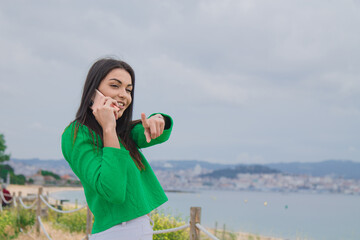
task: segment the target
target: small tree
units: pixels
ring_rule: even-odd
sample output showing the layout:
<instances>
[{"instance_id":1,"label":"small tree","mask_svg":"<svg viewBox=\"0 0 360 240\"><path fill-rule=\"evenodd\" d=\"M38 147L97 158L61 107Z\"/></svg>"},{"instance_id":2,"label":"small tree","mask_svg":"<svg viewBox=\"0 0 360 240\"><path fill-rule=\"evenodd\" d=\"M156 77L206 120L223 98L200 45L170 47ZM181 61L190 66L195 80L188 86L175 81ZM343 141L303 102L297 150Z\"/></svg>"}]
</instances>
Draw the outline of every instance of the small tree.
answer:
<instances>
[{"instance_id":1,"label":"small tree","mask_svg":"<svg viewBox=\"0 0 360 240\"><path fill-rule=\"evenodd\" d=\"M8 161L10 159L10 155L9 154L5 154L6 147L4 135L2 134L0 134L0 163L3 162Z\"/></svg>"}]
</instances>

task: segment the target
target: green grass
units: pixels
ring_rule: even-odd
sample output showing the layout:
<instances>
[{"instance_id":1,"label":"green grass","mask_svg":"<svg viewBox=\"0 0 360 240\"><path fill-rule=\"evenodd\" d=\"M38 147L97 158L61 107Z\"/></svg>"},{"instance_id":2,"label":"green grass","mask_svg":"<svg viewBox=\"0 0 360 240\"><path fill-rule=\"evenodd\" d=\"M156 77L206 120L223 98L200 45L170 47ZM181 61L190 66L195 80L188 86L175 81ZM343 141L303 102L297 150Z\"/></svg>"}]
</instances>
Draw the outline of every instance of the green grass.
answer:
<instances>
[{"instance_id":1,"label":"green grass","mask_svg":"<svg viewBox=\"0 0 360 240\"><path fill-rule=\"evenodd\" d=\"M25 230L29 227L33 226L35 222L35 213L33 210L19 209L20 210L13 208L6 208L1 212L0 213L0 239L8 240L9 239L13 239L17 237L19 233L21 227L24 231Z\"/></svg>"},{"instance_id":2,"label":"green grass","mask_svg":"<svg viewBox=\"0 0 360 240\"><path fill-rule=\"evenodd\" d=\"M73 213L58 213L54 211L50 210L49 209L48 221L52 222L54 227L60 229L71 232L86 232L86 227L87 209L85 208Z\"/></svg>"}]
</instances>

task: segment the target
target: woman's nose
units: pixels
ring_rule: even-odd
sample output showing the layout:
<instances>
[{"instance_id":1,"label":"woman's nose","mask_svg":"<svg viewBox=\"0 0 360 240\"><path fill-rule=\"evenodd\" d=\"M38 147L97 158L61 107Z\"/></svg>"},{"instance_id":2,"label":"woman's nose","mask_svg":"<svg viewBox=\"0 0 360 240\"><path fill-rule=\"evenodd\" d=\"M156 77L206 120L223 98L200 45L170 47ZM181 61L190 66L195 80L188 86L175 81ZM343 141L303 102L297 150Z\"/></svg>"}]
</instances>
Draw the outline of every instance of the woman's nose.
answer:
<instances>
[{"instance_id":1,"label":"woman's nose","mask_svg":"<svg viewBox=\"0 0 360 240\"><path fill-rule=\"evenodd\" d=\"M126 94L126 89L120 88L118 94L119 97L124 98Z\"/></svg>"}]
</instances>

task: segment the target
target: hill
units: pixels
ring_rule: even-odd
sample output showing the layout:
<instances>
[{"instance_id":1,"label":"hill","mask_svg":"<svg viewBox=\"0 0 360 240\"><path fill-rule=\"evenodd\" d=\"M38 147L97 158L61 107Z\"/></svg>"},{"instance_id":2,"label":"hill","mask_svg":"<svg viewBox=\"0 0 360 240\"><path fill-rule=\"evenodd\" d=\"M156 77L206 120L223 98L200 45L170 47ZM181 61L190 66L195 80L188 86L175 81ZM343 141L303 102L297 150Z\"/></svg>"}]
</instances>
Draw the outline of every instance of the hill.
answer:
<instances>
[{"instance_id":1,"label":"hill","mask_svg":"<svg viewBox=\"0 0 360 240\"><path fill-rule=\"evenodd\" d=\"M238 173L239 174L247 174L245 173L254 174L269 174L280 173L280 171L261 165L237 165L236 167L216 170L211 173L200 175L200 177L221 178L221 177L232 178L237 178Z\"/></svg>"},{"instance_id":2,"label":"hill","mask_svg":"<svg viewBox=\"0 0 360 240\"><path fill-rule=\"evenodd\" d=\"M294 174L302 174L314 176L318 176L320 177L328 175L335 177L340 177L348 179L360 179L360 162L355 162L347 160L326 160L328 161L316 162L312 163L308 162L280 163L265 164L265 166L275 169L285 173Z\"/></svg>"},{"instance_id":3,"label":"hill","mask_svg":"<svg viewBox=\"0 0 360 240\"><path fill-rule=\"evenodd\" d=\"M194 160L162 160L160 161L151 161L150 163L151 167L155 170L164 170L173 171L182 170L193 169L197 166L199 166L202 168L210 170L215 170L234 167L236 165L234 164L228 164L212 163L204 161Z\"/></svg>"}]
</instances>

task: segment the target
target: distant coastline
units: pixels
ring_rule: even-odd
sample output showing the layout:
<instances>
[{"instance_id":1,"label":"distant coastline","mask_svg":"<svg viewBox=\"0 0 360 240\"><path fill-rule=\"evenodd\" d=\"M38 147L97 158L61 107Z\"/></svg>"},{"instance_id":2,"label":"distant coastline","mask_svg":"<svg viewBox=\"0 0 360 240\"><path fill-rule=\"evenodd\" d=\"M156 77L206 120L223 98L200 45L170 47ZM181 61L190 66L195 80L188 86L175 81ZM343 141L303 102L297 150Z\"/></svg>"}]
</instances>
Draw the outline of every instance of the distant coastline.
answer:
<instances>
[{"instance_id":1,"label":"distant coastline","mask_svg":"<svg viewBox=\"0 0 360 240\"><path fill-rule=\"evenodd\" d=\"M199 191L191 190L178 190L168 189L163 190L166 192L173 193L196 193Z\"/></svg>"}]
</instances>

